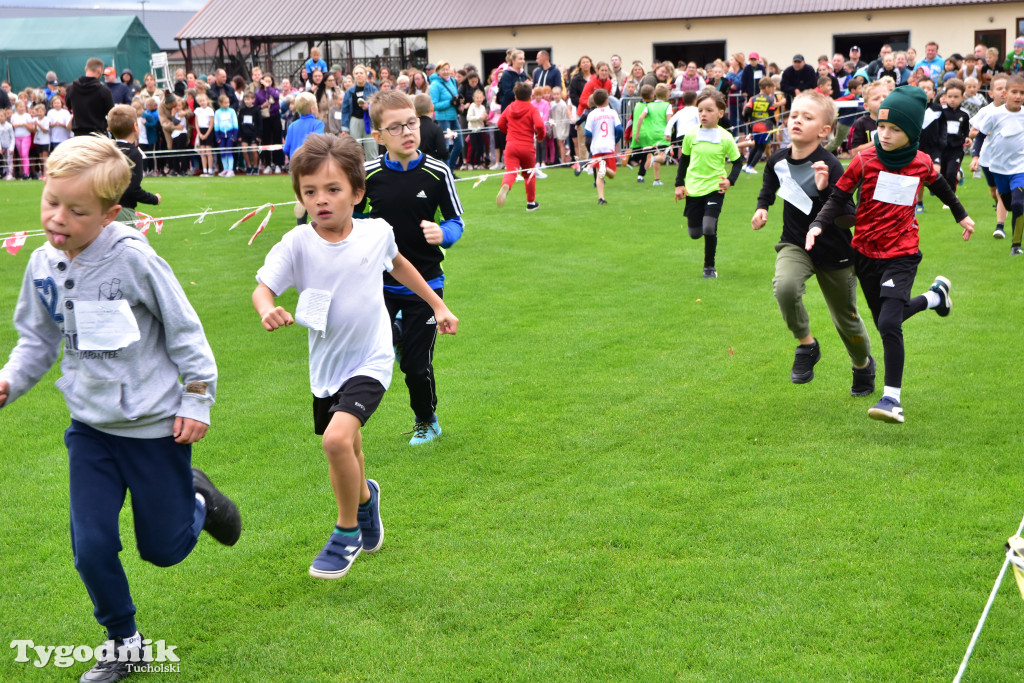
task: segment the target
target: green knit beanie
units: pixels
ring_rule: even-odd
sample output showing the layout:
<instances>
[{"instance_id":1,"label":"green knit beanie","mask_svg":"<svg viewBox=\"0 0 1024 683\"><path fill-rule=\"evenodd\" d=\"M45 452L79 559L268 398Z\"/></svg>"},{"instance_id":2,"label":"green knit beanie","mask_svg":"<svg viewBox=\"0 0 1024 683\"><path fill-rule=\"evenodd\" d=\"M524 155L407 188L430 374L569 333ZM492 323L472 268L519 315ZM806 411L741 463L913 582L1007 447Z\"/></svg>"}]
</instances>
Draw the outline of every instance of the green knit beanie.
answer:
<instances>
[{"instance_id":1,"label":"green knit beanie","mask_svg":"<svg viewBox=\"0 0 1024 683\"><path fill-rule=\"evenodd\" d=\"M904 85L897 88L884 99L879 108L877 121L887 121L897 126L904 131L912 144L918 141L920 137L925 110L927 106L927 97L922 89L912 85Z\"/></svg>"},{"instance_id":2,"label":"green knit beanie","mask_svg":"<svg viewBox=\"0 0 1024 683\"><path fill-rule=\"evenodd\" d=\"M907 85L898 87L884 99L879 108L877 118L878 123L887 122L897 126L908 136L909 144L897 150L885 151L876 137L875 148L879 159L888 170L897 171L911 162L917 154L924 116L927 105L927 98L923 90L915 86Z\"/></svg>"}]
</instances>

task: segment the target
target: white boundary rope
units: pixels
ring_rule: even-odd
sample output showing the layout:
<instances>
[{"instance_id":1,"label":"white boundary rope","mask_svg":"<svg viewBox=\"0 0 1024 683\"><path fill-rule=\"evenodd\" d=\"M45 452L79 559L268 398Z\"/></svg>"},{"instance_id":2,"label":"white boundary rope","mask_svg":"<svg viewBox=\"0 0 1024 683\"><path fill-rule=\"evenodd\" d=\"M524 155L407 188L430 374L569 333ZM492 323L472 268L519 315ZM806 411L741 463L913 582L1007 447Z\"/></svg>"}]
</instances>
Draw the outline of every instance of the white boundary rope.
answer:
<instances>
[{"instance_id":1,"label":"white boundary rope","mask_svg":"<svg viewBox=\"0 0 1024 683\"><path fill-rule=\"evenodd\" d=\"M975 630L968 646L966 652L953 683L960 683L988 615L1006 572L1010 561L1008 556L1003 564ZM1024 530L1024 520L1023 518L1016 534L1018 537Z\"/></svg>"}]
</instances>

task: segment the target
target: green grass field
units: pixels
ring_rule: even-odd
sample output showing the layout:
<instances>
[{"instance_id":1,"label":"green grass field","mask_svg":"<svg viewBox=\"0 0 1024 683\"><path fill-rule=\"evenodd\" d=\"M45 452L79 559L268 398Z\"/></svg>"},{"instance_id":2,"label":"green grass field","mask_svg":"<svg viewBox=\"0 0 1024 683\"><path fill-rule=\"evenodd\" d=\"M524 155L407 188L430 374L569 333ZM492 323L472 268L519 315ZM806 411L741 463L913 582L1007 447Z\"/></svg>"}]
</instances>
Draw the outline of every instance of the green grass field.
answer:
<instances>
[{"instance_id":1,"label":"green grass field","mask_svg":"<svg viewBox=\"0 0 1024 683\"><path fill-rule=\"evenodd\" d=\"M701 280L702 245L687 239L681 206L672 202L672 167L663 187L639 186L628 169L608 185L608 206L598 208L590 180L559 169L537 185L541 211L527 214L520 183L502 211L493 206L498 180L459 183L468 226L463 240L448 252L446 301L461 320L458 336L439 339L436 352L443 438L415 451L406 445L413 420L400 372L364 433L367 473L381 483L386 540L381 553L361 557L343 580L324 583L306 575L336 515L322 452L312 430L304 329L264 332L248 299L266 252L293 223L289 207L280 207L266 232L247 247L258 218L229 233L235 214L169 221L150 243L172 266L203 321L221 372L211 431L192 456L240 506L245 526L238 546L226 549L205 535L190 558L163 570L138 560L128 507L122 516L126 566L144 635L177 646L181 672L138 677L179 681L452 680L920 681L953 679L1021 515L1020 341L1022 260L1009 259L1009 241L992 240L993 211L983 182L970 180L960 193L980 229L970 242L932 196L921 219L922 264L915 291L923 291L939 273L952 279L955 309L948 319L926 311L906 323L905 425L872 422L866 412L882 393L881 343L868 325L879 362L878 392L871 398L850 398L850 364L813 281L806 297L823 355L810 385L789 383L794 345L770 290L781 206L760 233L749 228L761 176L743 176L727 197L720 229L718 280ZM68 536L67 469L62 433L69 422L54 370L31 392L0 412L4 496L0 502L0 621L8 640L97 646L104 638L73 564ZM292 200L287 177L146 180L145 187L166 197L156 216ZM992 610L964 680L1018 681L1023 601L1008 576ZM34 238L16 257L0 251L0 355L17 341L11 320L26 261L42 238ZM0 183L4 231L38 226L39 183ZM2 680L75 680L88 665L38 668L0 656Z\"/></svg>"}]
</instances>

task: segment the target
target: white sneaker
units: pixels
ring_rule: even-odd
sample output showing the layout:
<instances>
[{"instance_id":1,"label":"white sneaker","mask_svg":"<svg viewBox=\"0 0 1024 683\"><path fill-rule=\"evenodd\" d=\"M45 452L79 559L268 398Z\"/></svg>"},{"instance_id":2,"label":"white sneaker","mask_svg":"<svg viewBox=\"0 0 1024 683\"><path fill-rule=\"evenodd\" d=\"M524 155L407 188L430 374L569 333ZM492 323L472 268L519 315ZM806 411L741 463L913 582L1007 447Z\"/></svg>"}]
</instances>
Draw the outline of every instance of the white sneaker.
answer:
<instances>
[{"instance_id":1,"label":"white sneaker","mask_svg":"<svg viewBox=\"0 0 1024 683\"><path fill-rule=\"evenodd\" d=\"M663 185L662 181L661 181L657 179L653 181L652 185L656 187L659 187Z\"/></svg>"},{"instance_id":2,"label":"white sneaker","mask_svg":"<svg viewBox=\"0 0 1024 683\"><path fill-rule=\"evenodd\" d=\"M225 177L234 177L235 175L234 171L233 170L229 170L224 173Z\"/></svg>"},{"instance_id":3,"label":"white sneaker","mask_svg":"<svg viewBox=\"0 0 1024 683\"><path fill-rule=\"evenodd\" d=\"M274 165L274 174L281 174L282 170L281 166L278 165Z\"/></svg>"},{"instance_id":4,"label":"white sneaker","mask_svg":"<svg viewBox=\"0 0 1024 683\"><path fill-rule=\"evenodd\" d=\"M225 177L226 175L226 170L223 170L216 174L220 177Z\"/></svg>"},{"instance_id":5,"label":"white sneaker","mask_svg":"<svg viewBox=\"0 0 1024 683\"><path fill-rule=\"evenodd\" d=\"M264 175L269 174L273 171L271 166L267 166L263 168L262 173Z\"/></svg>"},{"instance_id":6,"label":"white sneaker","mask_svg":"<svg viewBox=\"0 0 1024 683\"><path fill-rule=\"evenodd\" d=\"M742 170L743 170L744 173L751 174L756 174L757 172L755 169L750 166L744 166Z\"/></svg>"},{"instance_id":7,"label":"white sneaker","mask_svg":"<svg viewBox=\"0 0 1024 683\"><path fill-rule=\"evenodd\" d=\"M606 177L607 167L607 162L602 158L599 162L597 172L597 179L603 179Z\"/></svg>"},{"instance_id":8,"label":"white sneaker","mask_svg":"<svg viewBox=\"0 0 1024 683\"><path fill-rule=\"evenodd\" d=\"M585 166L584 171L586 173L589 175L593 175L594 171L592 167L589 164Z\"/></svg>"},{"instance_id":9,"label":"white sneaker","mask_svg":"<svg viewBox=\"0 0 1024 683\"><path fill-rule=\"evenodd\" d=\"M539 169L541 168L537 168L536 170L535 168L535 177L538 179L546 179L548 176L544 172Z\"/></svg>"},{"instance_id":10,"label":"white sneaker","mask_svg":"<svg viewBox=\"0 0 1024 683\"><path fill-rule=\"evenodd\" d=\"M490 170L499 170L502 168L502 164L500 162L496 162L489 166Z\"/></svg>"}]
</instances>

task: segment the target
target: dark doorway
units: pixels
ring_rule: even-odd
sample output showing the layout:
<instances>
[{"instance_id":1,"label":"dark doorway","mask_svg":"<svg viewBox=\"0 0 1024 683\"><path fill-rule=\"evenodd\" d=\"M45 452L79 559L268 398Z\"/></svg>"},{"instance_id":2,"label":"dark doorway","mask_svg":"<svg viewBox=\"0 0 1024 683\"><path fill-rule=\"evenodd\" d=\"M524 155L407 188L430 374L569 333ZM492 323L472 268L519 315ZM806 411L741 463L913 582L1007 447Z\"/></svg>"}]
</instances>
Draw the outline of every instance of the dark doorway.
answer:
<instances>
[{"instance_id":1,"label":"dark doorway","mask_svg":"<svg viewBox=\"0 0 1024 683\"><path fill-rule=\"evenodd\" d=\"M892 47L893 52L904 51L910 46L909 32L894 32L890 33L848 34L839 34L833 35L833 54L837 52L848 58L850 48L856 45L861 49L861 61L869 64L878 58L881 47L886 44ZM923 45L918 47L919 54L923 56ZM816 58L807 54L808 59ZM811 65L817 65L814 61Z\"/></svg>"},{"instance_id":2,"label":"dark doorway","mask_svg":"<svg viewBox=\"0 0 1024 683\"><path fill-rule=\"evenodd\" d=\"M665 43L654 43L653 48L653 59L659 62L669 60L673 65L694 61L701 68L717 59L727 59L726 41L708 41L706 42Z\"/></svg>"}]
</instances>

